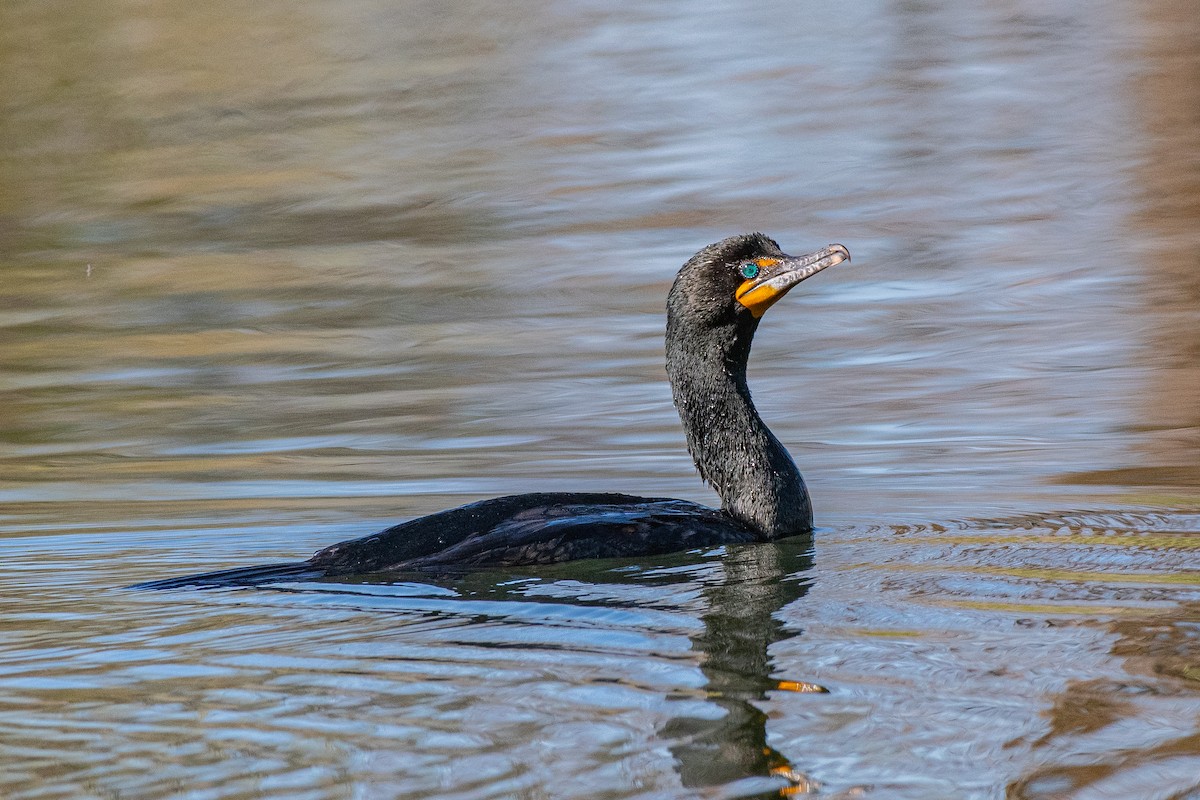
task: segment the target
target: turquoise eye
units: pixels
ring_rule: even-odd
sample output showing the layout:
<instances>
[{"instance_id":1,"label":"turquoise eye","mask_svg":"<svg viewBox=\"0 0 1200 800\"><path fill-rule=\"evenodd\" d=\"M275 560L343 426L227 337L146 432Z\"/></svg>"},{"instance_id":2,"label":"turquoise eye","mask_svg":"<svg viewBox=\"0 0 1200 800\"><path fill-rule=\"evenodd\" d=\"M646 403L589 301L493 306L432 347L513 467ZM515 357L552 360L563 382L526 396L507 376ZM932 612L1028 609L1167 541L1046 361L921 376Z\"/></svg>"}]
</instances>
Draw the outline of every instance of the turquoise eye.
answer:
<instances>
[{"instance_id":1,"label":"turquoise eye","mask_svg":"<svg viewBox=\"0 0 1200 800\"><path fill-rule=\"evenodd\" d=\"M759 271L758 265L751 263L745 263L741 269L741 274L748 279L753 279L758 275Z\"/></svg>"}]
</instances>

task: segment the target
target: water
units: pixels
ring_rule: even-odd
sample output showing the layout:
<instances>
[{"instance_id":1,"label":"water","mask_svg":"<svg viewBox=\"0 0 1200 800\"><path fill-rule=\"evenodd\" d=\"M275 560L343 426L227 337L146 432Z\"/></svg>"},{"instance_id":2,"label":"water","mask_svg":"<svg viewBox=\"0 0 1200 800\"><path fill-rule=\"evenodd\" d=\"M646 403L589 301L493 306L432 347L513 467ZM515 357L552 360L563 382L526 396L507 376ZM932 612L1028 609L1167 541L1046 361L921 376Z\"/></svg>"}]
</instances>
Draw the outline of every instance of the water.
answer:
<instances>
[{"instance_id":1,"label":"water","mask_svg":"<svg viewBox=\"0 0 1200 800\"><path fill-rule=\"evenodd\" d=\"M1200 798L1200 303L1199 20L1189 2L756 4L753 8L400 2L90 5L63 10L18 0L0 7L0 796L18 798L777 798ZM306 584L287 591L133 592L120 587L154 577L304 557L320 546L466 501L529 489L634 491L713 502L688 461L662 370L662 303L675 270L699 246L758 228L795 253L843 241L855 259L808 282L769 312L757 338L750 376L762 412L805 470L821 528L812 541L378 584Z\"/></svg>"}]
</instances>

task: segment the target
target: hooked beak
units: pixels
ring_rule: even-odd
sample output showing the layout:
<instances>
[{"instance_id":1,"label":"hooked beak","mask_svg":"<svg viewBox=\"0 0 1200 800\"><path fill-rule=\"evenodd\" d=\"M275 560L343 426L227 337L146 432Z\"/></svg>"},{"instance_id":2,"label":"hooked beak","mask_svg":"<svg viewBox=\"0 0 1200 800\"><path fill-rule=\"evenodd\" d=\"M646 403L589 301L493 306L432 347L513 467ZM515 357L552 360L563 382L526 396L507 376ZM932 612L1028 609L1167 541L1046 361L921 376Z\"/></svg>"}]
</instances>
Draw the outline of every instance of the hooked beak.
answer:
<instances>
[{"instance_id":1,"label":"hooked beak","mask_svg":"<svg viewBox=\"0 0 1200 800\"><path fill-rule=\"evenodd\" d=\"M832 244L813 253L798 257L786 256L781 259L762 259L757 263L764 267L758 275L742 283L734 295L740 304L748 309L755 318L761 317L769 307L781 298L794 286L824 269L850 260L849 250L841 244Z\"/></svg>"}]
</instances>

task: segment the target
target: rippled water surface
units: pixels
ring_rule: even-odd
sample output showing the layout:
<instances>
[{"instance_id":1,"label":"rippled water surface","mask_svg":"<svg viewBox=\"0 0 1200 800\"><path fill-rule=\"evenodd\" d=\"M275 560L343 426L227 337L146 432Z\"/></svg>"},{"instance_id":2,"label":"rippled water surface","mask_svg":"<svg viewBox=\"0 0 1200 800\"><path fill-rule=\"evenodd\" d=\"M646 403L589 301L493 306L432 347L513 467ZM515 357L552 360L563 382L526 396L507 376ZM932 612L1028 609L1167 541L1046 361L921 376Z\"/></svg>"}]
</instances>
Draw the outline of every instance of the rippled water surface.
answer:
<instances>
[{"instance_id":1,"label":"rippled water surface","mask_svg":"<svg viewBox=\"0 0 1200 800\"><path fill-rule=\"evenodd\" d=\"M0 4L0 796L7 798L707 798L798 796L889 798L1200 798L1200 19L1189 0L1118 2L652 4L419 2L104 3L60 6L17 0ZM299 584L268 590L128 591L138 580L308 556L315 548L462 502L531 489L628 491L714 502L689 462L662 368L663 301L676 268L703 244L760 229L794 253L842 241L855 259L804 284L763 319L750 369L759 408L806 473L821 527L814 538L622 562L587 562L393 582Z\"/></svg>"}]
</instances>

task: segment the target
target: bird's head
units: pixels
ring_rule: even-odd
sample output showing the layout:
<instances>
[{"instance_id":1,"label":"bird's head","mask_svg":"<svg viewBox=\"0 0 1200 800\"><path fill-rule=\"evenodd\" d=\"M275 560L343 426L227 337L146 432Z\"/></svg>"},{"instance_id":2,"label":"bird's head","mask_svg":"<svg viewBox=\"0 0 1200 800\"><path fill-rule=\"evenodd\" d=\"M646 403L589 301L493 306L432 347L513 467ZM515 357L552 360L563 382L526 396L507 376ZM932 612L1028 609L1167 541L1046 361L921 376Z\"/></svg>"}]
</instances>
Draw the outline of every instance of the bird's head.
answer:
<instances>
[{"instance_id":1,"label":"bird's head","mask_svg":"<svg viewBox=\"0 0 1200 800\"><path fill-rule=\"evenodd\" d=\"M753 329L766 310L800 282L829 267L850 259L849 251L843 245L833 244L807 255L789 256L782 251L774 240L760 233L752 233L728 238L703 248L680 269L668 298L669 319L687 319L690 324L706 328L732 326Z\"/></svg>"}]
</instances>

